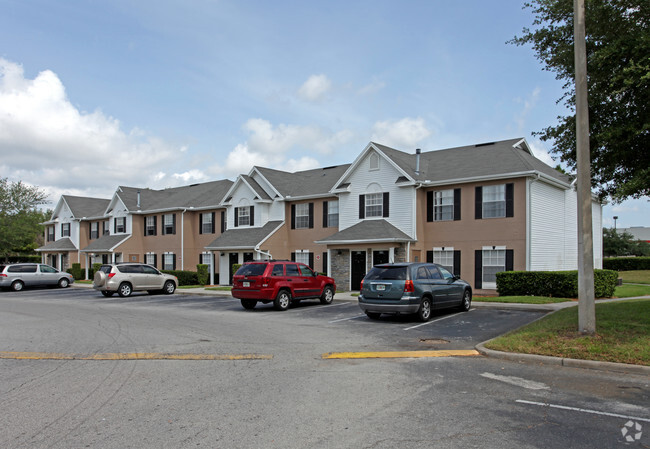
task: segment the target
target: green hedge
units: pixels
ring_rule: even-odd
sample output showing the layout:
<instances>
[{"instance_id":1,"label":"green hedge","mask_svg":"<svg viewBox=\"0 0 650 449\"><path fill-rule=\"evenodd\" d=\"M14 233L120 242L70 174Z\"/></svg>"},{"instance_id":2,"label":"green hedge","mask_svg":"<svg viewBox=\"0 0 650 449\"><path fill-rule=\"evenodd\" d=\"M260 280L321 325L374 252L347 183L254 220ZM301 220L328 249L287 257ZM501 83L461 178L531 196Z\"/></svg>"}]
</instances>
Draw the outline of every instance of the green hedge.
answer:
<instances>
[{"instance_id":1,"label":"green hedge","mask_svg":"<svg viewBox=\"0 0 650 449\"><path fill-rule=\"evenodd\" d=\"M160 270L161 272L173 275L178 278L179 286L192 285L197 285L199 284L197 272L180 270Z\"/></svg>"},{"instance_id":2,"label":"green hedge","mask_svg":"<svg viewBox=\"0 0 650 449\"><path fill-rule=\"evenodd\" d=\"M610 270L623 271L650 270L650 257L624 257L620 258L607 258L603 260L603 267Z\"/></svg>"},{"instance_id":3,"label":"green hedge","mask_svg":"<svg viewBox=\"0 0 650 449\"><path fill-rule=\"evenodd\" d=\"M42 259L41 255L10 255L12 256L7 256L0 261L2 263L41 263Z\"/></svg>"},{"instance_id":4,"label":"green hedge","mask_svg":"<svg viewBox=\"0 0 650 449\"><path fill-rule=\"evenodd\" d=\"M566 298L578 298L578 271L555 271L551 272L543 271L508 271L496 273L497 283L497 290L500 296L540 296ZM607 298L613 296L617 281L618 273L612 270L594 270L594 286L596 298Z\"/></svg>"},{"instance_id":5,"label":"green hedge","mask_svg":"<svg viewBox=\"0 0 650 449\"><path fill-rule=\"evenodd\" d=\"M201 285L207 285L209 282L209 265L205 264L198 264L197 267L197 276L198 284Z\"/></svg>"}]
</instances>

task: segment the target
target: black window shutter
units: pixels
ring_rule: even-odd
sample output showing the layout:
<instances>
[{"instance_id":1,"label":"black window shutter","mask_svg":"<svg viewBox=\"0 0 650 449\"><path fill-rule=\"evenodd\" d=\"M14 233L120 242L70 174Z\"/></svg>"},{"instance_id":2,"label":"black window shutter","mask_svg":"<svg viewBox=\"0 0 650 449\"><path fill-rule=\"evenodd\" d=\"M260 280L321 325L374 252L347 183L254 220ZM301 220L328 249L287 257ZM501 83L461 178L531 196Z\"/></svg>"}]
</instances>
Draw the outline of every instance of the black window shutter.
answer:
<instances>
[{"instance_id":1,"label":"black window shutter","mask_svg":"<svg viewBox=\"0 0 650 449\"><path fill-rule=\"evenodd\" d=\"M114 230L117 234L117 218L114 218Z\"/></svg>"},{"instance_id":2,"label":"black window shutter","mask_svg":"<svg viewBox=\"0 0 650 449\"><path fill-rule=\"evenodd\" d=\"M323 201L323 220L322 218L323 228L329 227L328 226L328 203L327 201Z\"/></svg>"},{"instance_id":3,"label":"black window shutter","mask_svg":"<svg viewBox=\"0 0 650 449\"><path fill-rule=\"evenodd\" d=\"M147 236L147 217L143 217L143 221L144 235Z\"/></svg>"},{"instance_id":4,"label":"black window shutter","mask_svg":"<svg viewBox=\"0 0 650 449\"><path fill-rule=\"evenodd\" d=\"M153 218L153 224L154 228L153 233L154 236L157 235L157 216L154 215Z\"/></svg>"},{"instance_id":5,"label":"black window shutter","mask_svg":"<svg viewBox=\"0 0 650 449\"><path fill-rule=\"evenodd\" d=\"M430 250L426 252L426 262L429 263L433 263L433 252L434 251Z\"/></svg>"},{"instance_id":6,"label":"black window shutter","mask_svg":"<svg viewBox=\"0 0 650 449\"><path fill-rule=\"evenodd\" d=\"M199 213L199 234L203 234L203 213Z\"/></svg>"},{"instance_id":7,"label":"black window shutter","mask_svg":"<svg viewBox=\"0 0 650 449\"><path fill-rule=\"evenodd\" d=\"M456 276L460 277L461 275L461 251L459 250L454 250L453 259L453 274Z\"/></svg>"},{"instance_id":8,"label":"black window shutter","mask_svg":"<svg viewBox=\"0 0 650 449\"><path fill-rule=\"evenodd\" d=\"M475 189L475 218L478 219L482 219L482 187L478 185Z\"/></svg>"},{"instance_id":9,"label":"black window shutter","mask_svg":"<svg viewBox=\"0 0 650 449\"><path fill-rule=\"evenodd\" d=\"M313 269L315 272L314 265L314 254L313 252L309 252L309 267Z\"/></svg>"},{"instance_id":10,"label":"black window shutter","mask_svg":"<svg viewBox=\"0 0 650 449\"><path fill-rule=\"evenodd\" d=\"M475 250L475 282L474 289L482 289L482 250Z\"/></svg>"},{"instance_id":11,"label":"black window shutter","mask_svg":"<svg viewBox=\"0 0 650 449\"><path fill-rule=\"evenodd\" d=\"M173 214L172 217L172 226L173 234L176 234L176 214Z\"/></svg>"},{"instance_id":12,"label":"black window shutter","mask_svg":"<svg viewBox=\"0 0 650 449\"><path fill-rule=\"evenodd\" d=\"M322 255L322 272L326 273L326 275L329 275L328 270L328 254L327 252L323 252Z\"/></svg>"},{"instance_id":13,"label":"black window shutter","mask_svg":"<svg viewBox=\"0 0 650 449\"><path fill-rule=\"evenodd\" d=\"M365 217L365 195L359 195L359 219L364 219Z\"/></svg>"},{"instance_id":14,"label":"black window shutter","mask_svg":"<svg viewBox=\"0 0 650 449\"><path fill-rule=\"evenodd\" d=\"M167 234L166 229L165 221L164 217L166 216L162 215L161 216L161 235L165 235Z\"/></svg>"},{"instance_id":15,"label":"black window shutter","mask_svg":"<svg viewBox=\"0 0 650 449\"><path fill-rule=\"evenodd\" d=\"M254 206L250 206L249 215L250 213L250 221L249 219L250 226L254 226Z\"/></svg>"},{"instance_id":16,"label":"black window shutter","mask_svg":"<svg viewBox=\"0 0 650 449\"><path fill-rule=\"evenodd\" d=\"M295 204L292 204L291 207L291 229L295 229Z\"/></svg>"},{"instance_id":17,"label":"black window shutter","mask_svg":"<svg viewBox=\"0 0 650 449\"><path fill-rule=\"evenodd\" d=\"M427 194L426 204L427 212L427 219L426 217L427 222L432 222L434 217L434 211L433 198L434 192L432 191L428 191Z\"/></svg>"},{"instance_id":18,"label":"black window shutter","mask_svg":"<svg viewBox=\"0 0 650 449\"><path fill-rule=\"evenodd\" d=\"M389 192L384 192L383 195L383 216L384 218L389 217Z\"/></svg>"},{"instance_id":19,"label":"black window shutter","mask_svg":"<svg viewBox=\"0 0 650 449\"><path fill-rule=\"evenodd\" d=\"M506 217L514 217L514 183L507 183L505 187L506 187L505 193L506 199L505 197L506 203Z\"/></svg>"},{"instance_id":20,"label":"black window shutter","mask_svg":"<svg viewBox=\"0 0 650 449\"><path fill-rule=\"evenodd\" d=\"M291 255L291 261L294 261L295 263L295 252L292 252Z\"/></svg>"},{"instance_id":21,"label":"black window shutter","mask_svg":"<svg viewBox=\"0 0 650 449\"><path fill-rule=\"evenodd\" d=\"M211 215L211 233L214 234L215 232L215 220L216 216L215 212L212 212Z\"/></svg>"},{"instance_id":22,"label":"black window shutter","mask_svg":"<svg viewBox=\"0 0 650 449\"><path fill-rule=\"evenodd\" d=\"M225 211L221 211L221 233L224 233L226 229L226 215Z\"/></svg>"},{"instance_id":23,"label":"black window shutter","mask_svg":"<svg viewBox=\"0 0 650 449\"><path fill-rule=\"evenodd\" d=\"M88 233L89 239L89 240L92 239L92 222L88 222L89 230L89 235Z\"/></svg>"},{"instance_id":24,"label":"black window shutter","mask_svg":"<svg viewBox=\"0 0 650 449\"><path fill-rule=\"evenodd\" d=\"M457 221L461 219L461 190L460 188L456 188L455 190L454 188L454 220Z\"/></svg>"},{"instance_id":25,"label":"black window shutter","mask_svg":"<svg viewBox=\"0 0 650 449\"><path fill-rule=\"evenodd\" d=\"M514 267L514 252L511 248L506 250L505 269L507 271L513 271Z\"/></svg>"},{"instance_id":26,"label":"black window shutter","mask_svg":"<svg viewBox=\"0 0 650 449\"><path fill-rule=\"evenodd\" d=\"M172 254L172 258L173 262L172 266L173 268L171 269L176 270L176 254Z\"/></svg>"},{"instance_id":27,"label":"black window shutter","mask_svg":"<svg viewBox=\"0 0 650 449\"><path fill-rule=\"evenodd\" d=\"M309 227L310 229L314 227L314 203L312 202L310 202L308 207L309 209Z\"/></svg>"},{"instance_id":28,"label":"black window shutter","mask_svg":"<svg viewBox=\"0 0 650 449\"><path fill-rule=\"evenodd\" d=\"M153 266L157 268L157 254L154 254L154 259Z\"/></svg>"},{"instance_id":29,"label":"black window shutter","mask_svg":"<svg viewBox=\"0 0 650 449\"><path fill-rule=\"evenodd\" d=\"M238 212L239 208L235 208L234 211L234 227L238 227Z\"/></svg>"}]
</instances>

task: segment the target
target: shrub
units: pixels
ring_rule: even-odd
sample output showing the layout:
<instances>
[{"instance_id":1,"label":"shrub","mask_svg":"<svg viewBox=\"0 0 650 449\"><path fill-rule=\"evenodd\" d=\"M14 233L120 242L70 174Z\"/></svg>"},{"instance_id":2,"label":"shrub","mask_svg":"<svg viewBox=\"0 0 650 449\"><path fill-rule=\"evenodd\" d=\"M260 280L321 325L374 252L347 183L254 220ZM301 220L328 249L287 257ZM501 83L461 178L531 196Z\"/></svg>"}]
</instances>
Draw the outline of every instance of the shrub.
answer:
<instances>
[{"instance_id":1,"label":"shrub","mask_svg":"<svg viewBox=\"0 0 650 449\"><path fill-rule=\"evenodd\" d=\"M71 267L66 271L71 274L75 280L81 280L85 278L85 270L80 269L82 268L80 263L73 263Z\"/></svg>"},{"instance_id":2,"label":"shrub","mask_svg":"<svg viewBox=\"0 0 650 449\"><path fill-rule=\"evenodd\" d=\"M497 289L500 296L541 296L567 298L578 298L578 271L556 271L552 272L540 271L509 271L497 273ZM594 293L597 298L611 297L614 293L618 276L617 271L607 270L594 270Z\"/></svg>"},{"instance_id":3,"label":"shrub","mask_svg":"<svg viewBox=\"0 0 650 449\"><path fill-rule=\"evenodd\" d=\"M650 270L650 257L625 257L621 258L607 258L603 260L603 267L610 270L623 271Z\"/></svg>"},{"instance_id":4,"label":"shrub","mask_svg":"<svg viewBox=\"0 0 650 449\"><path fill-rule=\"evenodd\" d=\"M209 265L205 264L198 264L197 267L197 280L199 285L207 285L209 281Z\"/></svg>"},{"instance_id":5,"label":"shrub","mask_svg":"<svg viewBox=\"0 0 650 449\"><path fill-rule=\"evenodd\" d=\"M232 267L232 272L234 275L237 271L242 265L237 263L238 264L233 264Z\"/></svg>"},{"instance_id":6,"label":"shrub","mask_svg":"<svg viewBox=\"0 0 650 449\"><path fill-rule=\"evenodd\" d=\"M181 270L160 270L161 272L173 275L177 277L179 286L191 285L195 285L199 284L198 279L197 272Z\"/></svg>"}]
</instances>

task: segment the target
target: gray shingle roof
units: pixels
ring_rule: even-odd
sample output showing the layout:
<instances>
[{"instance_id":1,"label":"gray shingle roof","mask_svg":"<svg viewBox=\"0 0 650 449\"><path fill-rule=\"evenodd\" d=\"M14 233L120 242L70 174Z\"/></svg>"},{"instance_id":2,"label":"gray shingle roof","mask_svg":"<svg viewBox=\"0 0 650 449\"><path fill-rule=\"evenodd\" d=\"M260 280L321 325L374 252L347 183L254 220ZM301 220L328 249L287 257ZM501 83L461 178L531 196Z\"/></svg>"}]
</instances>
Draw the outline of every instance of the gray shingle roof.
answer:
<instances>
[{"instance_id":1,"label":"gray shingle roof","mask_svg":"<svg viewBox=\"0 0 650 449\"><path fill-rule=\"evenodd\" d=\"M102 236L98 239L93 241L86 247L81 250L83 252L111 252L116 247L124 241L130 237L130 235L124 235L121 234L117 235L106 235Z\"/></svg>"},{"instance_id":2,"label":"gray shingle roof","mask_svg":"<svg viewBox=\"0 0 650 449\"><path fill-rule=\"evenodd\" d=\"M371 242L398 242L413 241L413 239L403 232L385 220L365 220L328 237L318 241L315 243L328 244L341 244Z\"/></svg>"},{"instance_id":3,"label":"gray shingle roof","mask_svg":"<svg viewBox=\"0 0 650 449\"><path fill-rule=\"evenodd\" d=\"M216 181L160 190L155 190L147 188L140 188L121 186L118 188L117 193L124 203L128 210L132 212L139 211L145 212L150 211L186 208L186 207L201 208L217 207L231 186L233 182L229 180L220 180ZM137 206L137 196L139 190L140 192L140 210Z\"/></svg>"},{"instance_id":4,"label":"gray shingle roof","mask_svg":"<svg viewBox=\"0 0 650 449\"><path fill-rule=\"evenodd\" d=\"M78 219L85 218L96 218L104 216L105 211L111 199L106 199L66 195L62 195L62 197L69 206L74 217Z\"/></svg>"},{"instance_id":5,"label":"gray shingle roof","mask_svg":"<svg viewBox=\"0 0 650 449\"><path fill-rule=\"evenodd\" d=\"M211 250L224 250L231 249L254 248L262 242L283 224L283 221L271 221L266 223L263 227L255 228L231 229L227 230L220 236L204 248Z\"/></svg>"},{"instance_id":6,"label":"gray shingle roof","mask_svg":"<svg viewBox=\"0 0 650 449\"><path fill-rule=\"evenodd\" d=\"M417 181L429 181L433 182L450 181L471 178L480 178L526 172L535 171L542 173L556 180L567 184L571 182L571 177L560 172L549 166L526 151L512 146L523 139L519 138L490 143L466 146L426 152L422 152L420 162L420 175L415 175L416 155L407 153L373 142L374 145L388 156L407 174Z\"/></svg>"},{"instance_id":7,"label":"gray shingle roof","mask_svg":"<svg viewBox=\"0 0 650 449\"><path fill-rule=\"evenodd\" d=\"M241 178L247 182L255 192L258 198L264 200L270 200L272 199L268 193L251 177L247 175L241 175Z\"/></svg>"},{"instance_id":8,"label":"gray shingle roof","mask_svg":"<svg viewBox=\"0 0 650 449\"><path fill-rule=\"evenodd\" d=\"M44 252L67 251L76 251L77 249L71 239L66 237L47 244L43 246L36 249L36 251Z\"/></svg>"},{"instance_id":9,"label":"gray shingle roof","mask_svg":"<svg viewBox=\"0 0 650 449\"><path fill-rule=\"evenodd\" d=\"M303 171L293 173L261 167L255 167L275 188L279 193L285 197L299 197L326 194L332 189L335 184L350 166L349 164L335 166Z\"/></svg>"}]
</instances>

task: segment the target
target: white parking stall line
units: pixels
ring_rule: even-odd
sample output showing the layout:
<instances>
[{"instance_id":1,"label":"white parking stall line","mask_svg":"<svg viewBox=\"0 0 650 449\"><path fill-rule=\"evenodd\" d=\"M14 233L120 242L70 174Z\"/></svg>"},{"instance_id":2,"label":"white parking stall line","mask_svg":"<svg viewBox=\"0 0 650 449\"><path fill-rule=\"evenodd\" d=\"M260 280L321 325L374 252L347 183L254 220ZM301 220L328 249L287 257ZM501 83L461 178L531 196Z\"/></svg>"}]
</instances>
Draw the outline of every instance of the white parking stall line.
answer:
<instances>
[{"instance_id":1,"label":"white parking stall line","mask_svg":"<svg viewBox=\"0 0 650 449\"><path fill-rule=\"evenodd\" d=\"M466 312L459 312L454 314L439 318L435 320L431 320L417 325L406 328L403 329L405 330L409 330L417 328L437 322L448 318L454 317L458 315L464 313L468 313ZM474 310L476 309L471 309L470 312Z\"/></svg>"},{"instance_id":2,"label":"white parking stall line","mask_svg":"<svg viewBox=\"0 0 650 449\"><path fill-rule=\"evenodd\" d=\"M366 317L366 315L364 313L363 315L359 315L357 316L344 318L336 320L330 321L327 323L334 323L343 321L356 319L364 317Z\"/></svg>"},{"instance_id":3,"label":"white parking stall line","mask_svg":"<svg viewBox=\"0 0 650 449\"><path fill-rule=\"evenodd\" d=\"M553 404L545 403L523 400L517 400L515 402L530 405L534 405L553 408L559 409L579 412L600 415L633 420L637 421L650 422L650 418L645 418L625 415L613 413L587 409L565 406Z\"/></svg>"}]
</instances>

